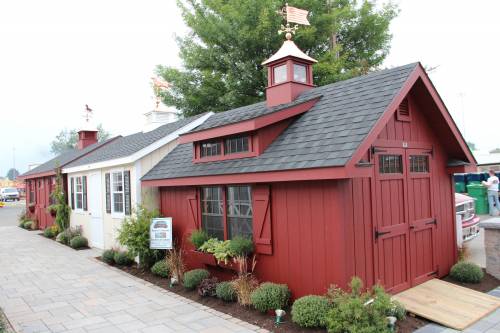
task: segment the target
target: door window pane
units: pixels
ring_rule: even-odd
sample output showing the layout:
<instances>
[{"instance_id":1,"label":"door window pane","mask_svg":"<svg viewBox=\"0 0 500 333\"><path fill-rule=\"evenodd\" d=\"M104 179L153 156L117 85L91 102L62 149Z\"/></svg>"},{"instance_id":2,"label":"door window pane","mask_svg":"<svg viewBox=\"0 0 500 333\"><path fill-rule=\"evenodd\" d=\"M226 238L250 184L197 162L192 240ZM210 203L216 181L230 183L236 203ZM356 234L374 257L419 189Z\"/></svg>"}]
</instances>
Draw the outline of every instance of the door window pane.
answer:
<instances>
[{"instance_id":1,"label":"door window pane","mask_svg":"<svg viewBox=\"0 0 500 333\"><path fill-rule=\"evenodd\" d=\"M429 160L427 155L411 155L410 158L410 172L419 173L425 173L429 172Z\"/></svg>"},{"instance_id":2,"label":"door window pane","mask_svg":"<svg viewBox=\"0 0 500 333\"><path fill-rule=\"evenodd\" d=\"M203 187L201 190L201 205L202 225L202 229L207 232L209 236L223 240L224 238L223 212L222 189L219 187Z\"/></svg>"},{"instance_id":3,"label":"door window pane","mask_svg":"<svg viewBox=\"0 0 500 333\"><path fill-rule=\"evenodd\" d=\"M274 67L273 69L274 73L274 84L278 84L286 81L287 79L287 68L286 64L283 65Z\"/></svg>"},{"instance_id":4,"label":"door window pane","mask_svg":"<svg viewBox=\"0 0 500 333\"><path fill-rule=\"evenodd\" d=\"M241 236L249 238L252 238L253 234L252 220L253 214L251 196L251 186L227 186L227 216L228 238L231 239L236 236Z\"/></svg>"},{"instance_id":5,"label":"door window pane","mask_svg":"<svg viewBox=\"0 0 500 333\"><path fill-rule=\"evenodd\" d=\"M295 64L293 65L294 77L294 81L305 83L306 83L307 79L306 77L307 75L306 66L297 64Z\"/></svg>"},{"instance_id":6,"label":"door window pane","mask_svg":"<svg viewBox=\"0 0 500 333\"><path fill-rule=\"evenodd\" d=\"M403 172L402 161L402 156L400 155L379 155L379 172L382 174L398 173L402 174Z\"/></svg>"}]
</instances>

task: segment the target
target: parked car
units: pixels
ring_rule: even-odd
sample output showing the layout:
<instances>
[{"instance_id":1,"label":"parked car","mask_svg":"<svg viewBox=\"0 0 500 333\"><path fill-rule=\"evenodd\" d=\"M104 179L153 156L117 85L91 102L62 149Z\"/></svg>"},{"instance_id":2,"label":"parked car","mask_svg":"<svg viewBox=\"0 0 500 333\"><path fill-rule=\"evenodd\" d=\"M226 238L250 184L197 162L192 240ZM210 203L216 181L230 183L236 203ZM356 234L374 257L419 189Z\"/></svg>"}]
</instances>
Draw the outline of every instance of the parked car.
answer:
<instances>
[{"instance_id":1,"label":"parked car","mask_svg":"<svg viewBox=\"0 0 500 333\"><path fill-rule=\"evenodd\" d=\"M455 193L456 214L461 215L462 221L462 232L463 242L468 241L474 238L478 235L480 230L478 225L481 219L476 215L475 210L475 201L472 197L459 193Z\"/></svg>"},{"instance_id":2,"label":"parked car","mask_svg":"<svg viewBox=\"0 0 500 333\"><path fill-rule=\"evenodd\" d=\"M2 201L6 201L10 200L14 201L18 201L20 200L20 196L18 190L15 188L4 188L0 189L0 200Z\"/></svg>"}]
</instances>

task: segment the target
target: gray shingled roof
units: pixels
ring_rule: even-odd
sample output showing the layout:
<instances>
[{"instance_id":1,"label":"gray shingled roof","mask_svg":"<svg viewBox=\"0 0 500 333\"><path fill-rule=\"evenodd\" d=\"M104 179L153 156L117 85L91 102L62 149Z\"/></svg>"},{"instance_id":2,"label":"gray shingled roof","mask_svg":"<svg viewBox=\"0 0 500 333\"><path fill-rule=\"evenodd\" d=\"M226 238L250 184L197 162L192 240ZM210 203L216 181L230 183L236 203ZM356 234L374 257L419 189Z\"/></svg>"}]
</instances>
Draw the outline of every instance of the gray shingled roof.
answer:
<instances>
[{"instance_id":1,"label":"gray shingled roof","mask_svg":"<svg viewBox=\"0 0 500 333\"><path fill-rule=\"evenodd\" d=\"M323 167L342 166L346 163L371 130L418 64L414 63L404 66L375 72L362 76L312 89L303 93L295 103L318 96L322 97L311 109L297 118L260 156L247 158L201 163L192 163L192 143L182 144L177 147L144 176L141 180L150 180L197 176L259 172ZM270 108L266 113L264 103L258 103L253 105L217 114L211 117L203 126L196 129L220 126L272 112Z\"/></svg>"},{"instance_id":2,"label":"gray shingled roof","mask_svg":"<svg viewBox=\"0 0 500 333\"><path fill-rule=\"evenodd\" d=\"M31 170L24 173L20 177L35 175L41 173L49 172L54 171L57 166L62 167L71 162L75 160L89 152L102 146L116 139L115 137L105 141L93 144L88 146L81 150L75 149L71 149L61 154L42 164Z\"/></svg>"},{"instance_id":3,"label":"gray shingled roof","mask_svg":"<svg viewBox=\"0 0 500 333\"><path fill-rule=\"evenodd\" d=\"M69 168L93 163L111 160L128 156L135 153L159 140L164 137L172 133L202 116L204 114L179 120L175 122L163 125L149 132L140 132L119 138L113 142L65 166Z\"/></svg>"}]
</instances>

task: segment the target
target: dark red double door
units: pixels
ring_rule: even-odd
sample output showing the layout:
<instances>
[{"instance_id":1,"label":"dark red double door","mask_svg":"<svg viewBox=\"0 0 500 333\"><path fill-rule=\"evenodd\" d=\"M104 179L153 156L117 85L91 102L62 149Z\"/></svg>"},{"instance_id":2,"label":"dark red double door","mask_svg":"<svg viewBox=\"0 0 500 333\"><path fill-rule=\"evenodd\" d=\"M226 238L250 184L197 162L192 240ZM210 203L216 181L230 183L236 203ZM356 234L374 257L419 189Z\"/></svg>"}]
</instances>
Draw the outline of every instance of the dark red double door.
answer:
<instances>
[{"instance_id":1,"label":"dark red double door","mask_svg":"<svg viewBox=\"0 0 500 333\"><path fill-rule=\"evenodd\" d=\"M389 291L395 293L435 277L437 273L436 240L437 222L435 218L433 206L432 177L432 156L431 151L424 149L375 148L375 184L374 189L376 208L376 212L374 236L375 240L375 271L378 281Z\"/></svg>"}]
</instances>

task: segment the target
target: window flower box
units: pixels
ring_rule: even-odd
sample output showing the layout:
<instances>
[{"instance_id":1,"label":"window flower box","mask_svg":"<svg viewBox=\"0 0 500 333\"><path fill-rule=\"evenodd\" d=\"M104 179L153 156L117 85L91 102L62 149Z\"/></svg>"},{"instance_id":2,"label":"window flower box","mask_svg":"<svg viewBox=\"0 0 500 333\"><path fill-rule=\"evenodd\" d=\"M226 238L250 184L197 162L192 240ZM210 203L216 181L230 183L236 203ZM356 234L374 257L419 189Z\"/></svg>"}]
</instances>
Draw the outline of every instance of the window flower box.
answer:
<instances>
[{"instance_id":1,"label":"window flower box","mask_svg":"<svg viewBox=\"0 0 500 333\"><path fill-rule=\"evenodd\" d=\"M222 268L229 270L236 271L234 272L239 272L239 267L238 263L234 262L234 261L232 258L228 260L227 263L223 261L218 262L217 265Z\"/></svg>"},{"instance_id":2,"label":"window flower box","mask_svg":"<svg viewBox=\"0 0 500 333\"><path fill-rule=\"evenodd\" d=\"M195 250L190 250L190 255L199 263L207 265L216 266L217 266L216 258L212 255L214 254L199 251Z\"/></svg>"},{"instance_id":3,"label":"window flower box","mask_svg":"<svg viewBox=\"0 0 500 333\"><path fill-rule=\"evenodd\" d=\"M35 211L35 205L36 204L33 203L29 204L28 208L30 213L34 213Z\"/></svg>"}]
</instances>

